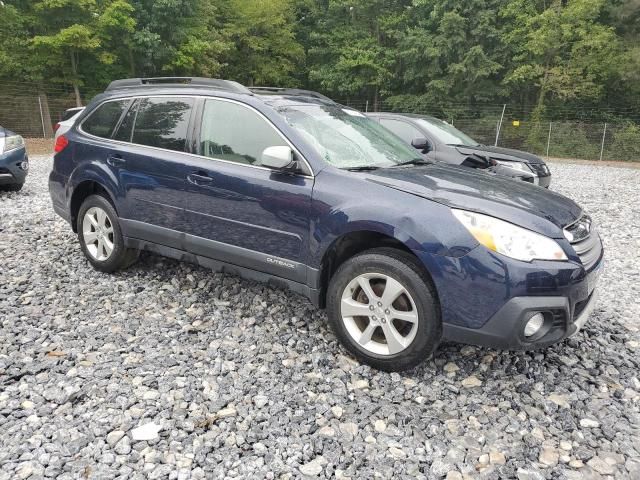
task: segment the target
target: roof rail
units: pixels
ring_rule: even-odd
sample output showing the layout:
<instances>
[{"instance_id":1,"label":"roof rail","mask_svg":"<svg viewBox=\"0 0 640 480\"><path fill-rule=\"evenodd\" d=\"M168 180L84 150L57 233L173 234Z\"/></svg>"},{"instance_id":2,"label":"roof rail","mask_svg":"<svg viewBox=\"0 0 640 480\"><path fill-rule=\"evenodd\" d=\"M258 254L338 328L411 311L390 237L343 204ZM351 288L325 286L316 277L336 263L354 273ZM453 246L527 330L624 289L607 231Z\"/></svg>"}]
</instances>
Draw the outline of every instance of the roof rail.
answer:
<instances>
[{"instance_id":1,"label":"roof rail","mask_svg":"<svg viewBox=\"0 0 640 480\"><path fill-rule=\"evenodd\" d=\"M250 91L257 94L268 95L305 96L325 100L330 102L335 103L335 101L326 96L314 91L307 90L294 88L290 88L268 87L258 86L260 87L247 87Z\"/></svg>"},{"instance_id":2,"label":"roof rail","mask_svg":"<svg viewBox=\"0 0 640 480\"><path fill-rule=\"evenodd\" d=\"M238 93L251 94L251 91L239 83L234 81L199 77L150 77L146 78L132 78L116 80L112 81L105 91L156 86L174 87L187 85L194 86L201 86Z\"/></svg>"}]
</instances>

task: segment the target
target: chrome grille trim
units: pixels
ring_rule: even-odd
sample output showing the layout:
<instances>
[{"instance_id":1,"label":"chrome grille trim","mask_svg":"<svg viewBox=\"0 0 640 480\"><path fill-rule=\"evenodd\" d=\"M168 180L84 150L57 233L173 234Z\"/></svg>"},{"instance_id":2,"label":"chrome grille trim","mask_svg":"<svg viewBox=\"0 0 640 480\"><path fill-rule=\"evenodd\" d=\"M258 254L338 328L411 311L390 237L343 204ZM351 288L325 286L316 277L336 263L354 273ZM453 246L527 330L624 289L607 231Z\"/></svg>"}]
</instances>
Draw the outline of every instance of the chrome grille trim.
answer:
<instances>
[{"instance_id":1,"label":"chrome grille trim","mask_svg":"<svg viewBox=\"0 0 640 480\"><path fill-rule=\"evenodd\" d=\"M583 214L574 222L564 228L564 235L573 247L576 254L580 259L585 269L589 270L600 260L603 250L601 241L590 216Z\"/></svg>"}]
</instances>

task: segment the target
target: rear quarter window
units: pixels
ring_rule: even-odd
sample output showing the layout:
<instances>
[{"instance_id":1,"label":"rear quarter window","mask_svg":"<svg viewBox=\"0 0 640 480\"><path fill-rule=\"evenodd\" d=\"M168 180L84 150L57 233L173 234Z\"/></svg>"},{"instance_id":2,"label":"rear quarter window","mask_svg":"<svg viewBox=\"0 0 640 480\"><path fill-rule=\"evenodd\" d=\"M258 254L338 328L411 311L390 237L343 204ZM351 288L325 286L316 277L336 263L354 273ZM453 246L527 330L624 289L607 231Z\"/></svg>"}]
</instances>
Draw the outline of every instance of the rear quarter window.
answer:
<instances>
[{"instance_id":1,"label":"rear quarter window","mask_svg":"<svg viewBox=\"0 0 640 480\"><path fill-rule=\"evenodd\" d=\"M87 133L102 138L110 138L120 118L130 103L129 99L105 102L92 112L86 120L82 124L82 130Z\"/></svg>"}]
</instances>

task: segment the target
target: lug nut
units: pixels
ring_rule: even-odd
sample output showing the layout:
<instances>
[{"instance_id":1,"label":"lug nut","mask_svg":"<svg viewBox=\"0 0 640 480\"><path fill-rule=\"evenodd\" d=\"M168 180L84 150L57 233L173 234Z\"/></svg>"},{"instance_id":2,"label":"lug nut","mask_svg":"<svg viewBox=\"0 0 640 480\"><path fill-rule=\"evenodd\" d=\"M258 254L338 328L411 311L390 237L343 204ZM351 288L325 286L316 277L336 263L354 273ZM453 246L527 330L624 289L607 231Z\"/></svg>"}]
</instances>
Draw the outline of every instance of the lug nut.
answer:
<instances>
[{"instance_id":1,"label":"lug nut","mask_svg":"<svg viewBox=\"0 0 640 480\"><path fill-rule=\"evenodd\" d=\"M370 305L369 308L372 312L375 308L374 305Z\"/></svg>"},{"instance_id":2,"label":"lug nut","mask_svg":"<svg viewBox=\"0 0 640 480\"><path fill-rule=\"evenodd\" d=\"M380 302L378 302L378 306L380 306L381 308L382 304L381 302Z\"/></svg>"},{"instance_id":3,"label":"lug nut","mask_svg":"<svg viewBox=\"0 0 640 480\"><path fill-rule=\"evenodd\" d=\"M390 310L388 308L386 311L385 309L385 314L389 315L390 314Z\"/></svg>"}]
</instances>

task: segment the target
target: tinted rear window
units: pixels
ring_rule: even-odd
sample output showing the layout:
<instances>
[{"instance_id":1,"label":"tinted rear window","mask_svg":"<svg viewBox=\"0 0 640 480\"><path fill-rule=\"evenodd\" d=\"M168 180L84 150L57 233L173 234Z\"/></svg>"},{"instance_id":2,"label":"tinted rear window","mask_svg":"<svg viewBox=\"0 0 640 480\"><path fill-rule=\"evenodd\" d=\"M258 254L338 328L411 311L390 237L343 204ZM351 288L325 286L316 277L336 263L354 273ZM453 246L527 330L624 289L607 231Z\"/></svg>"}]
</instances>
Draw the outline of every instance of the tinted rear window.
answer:
<instances>
[{"instance_id":1,"label":"tinted rear window","mask_svg":"<svg viewBox=\"0 0 640 480\"><path fill-rule=\"evenodd\" d=\"M174 97L166 98L149 98L142 100L139 106L132 138L133 143L172 150L184 151L191 111L194 99L186 97Z\"/></svg>"},{"instance_id":2,"label":"tinted rear window","mask_svg":"<svg viewBox=\"0 0 640 480\"><path fill-rule=\"evenodd\" d=\"M92 135L104 138L110 138L122 114L130 103L130 99L106 102L97 108L82 124L82 130Z\"/></svg>"}]
</instances>

